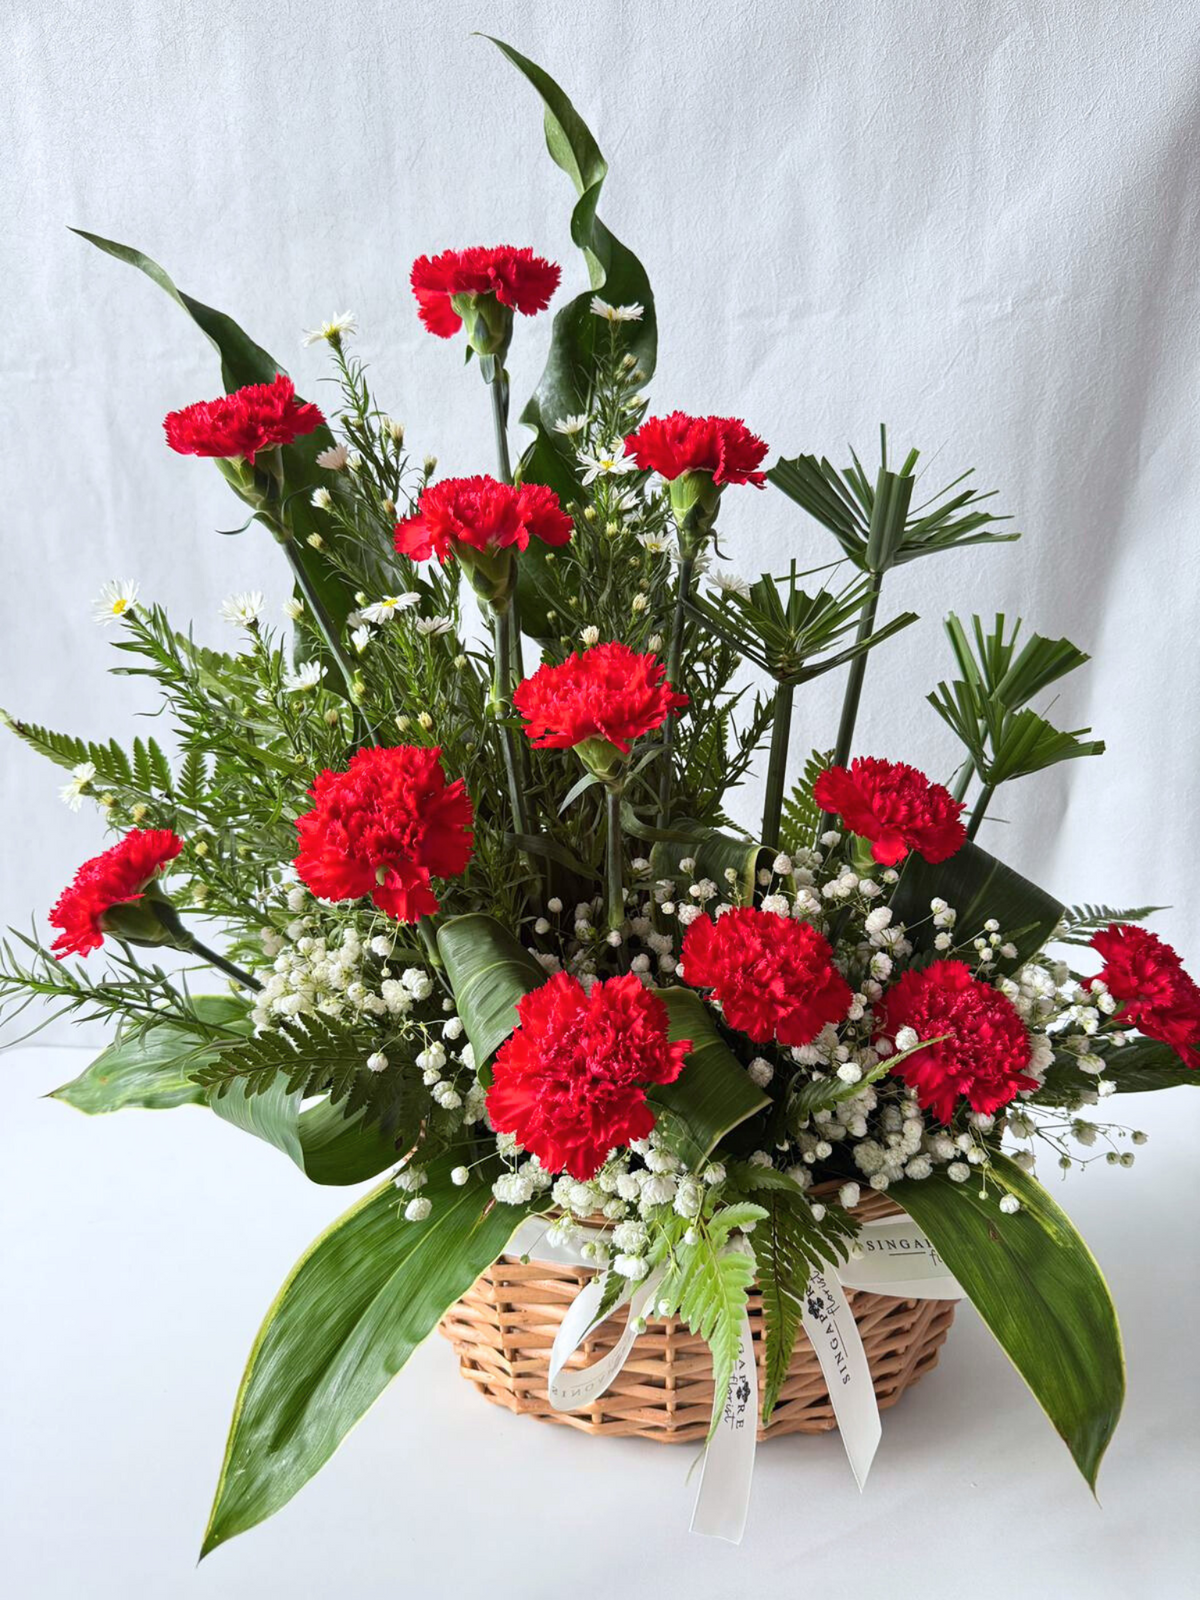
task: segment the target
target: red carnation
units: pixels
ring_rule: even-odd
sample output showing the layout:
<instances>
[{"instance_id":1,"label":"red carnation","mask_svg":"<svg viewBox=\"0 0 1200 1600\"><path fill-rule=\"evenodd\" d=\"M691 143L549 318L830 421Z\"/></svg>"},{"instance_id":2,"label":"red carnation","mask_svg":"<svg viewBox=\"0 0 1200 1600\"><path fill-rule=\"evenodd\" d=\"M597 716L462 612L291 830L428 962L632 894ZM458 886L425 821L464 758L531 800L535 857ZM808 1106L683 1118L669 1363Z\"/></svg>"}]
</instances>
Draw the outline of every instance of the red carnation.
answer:
<instances>
[{"instance_id":1,"label":"red carnation","mask_svg":"<svg viewBox=\"0 0 1200 1600\"><path fill-rule=\"evenodd\" d=\"M532 536L553 547L568 543L574 526L551 489L537 483L515 487L486 476L444 480L425 489L419 500L417 514L396 524L395 545L398 552L420 562L435 554L443 563L465 547L486 554L512 546L524 551Z\"/></svg>"},{"instance_id":2,"label":"red carnation","mask_svg":"<svg viewBox=\"0 0 1200 1600\"><path fill-rule=\"evenodd\" d=\"M853 999L851 989L833 964L833 951L827 939L810 925L751 908L732 908L714 921L699 917L687 928L682 947L682 976L693 987L713 989L728 1023L758 1044L775 1039L781 1044L794 1047L810 1043L827 1024L839 1024L845 1017Z\"/></svg>"},{"instance_id":3,"label":"red carnation","mask_svg":"<svg viewBox=\"0 0 1200 1600\"><path fill-rule=\"evenodd\" d=\"M930 864L940 863L959 851L967 836L959 817L963 807L944 786L933 782L912 766L873 758L855 758L849 768L835 766L821 773L814 786L814 799L823 811L839 814L849 831L872 842L871 855L876 862L889 867L900 863L912 848Z\"/></svg>"},{"instance_id":4,"label":"red carnation","mask_svg":"<svg viewBox=\"0 0 1200 1600\"><path fill-rule=\"evenodd\" d=\"M688 705L688 696L675 692L665 679L665 667L654 654L639 654L621 642L602 643L569 657L560 665L544 665L513 692L513 705L526 721L526 731L535 746L568 749L592 739L603 739L627 755L634 739L662 725L672 711Z\"/></svg>"},{"instance_id":5,"label":"red carnation","mask_svg":"<svg viewBox=\"0 0 1200 1600\"><path fill-rule=\"evenodd\" d=\"M317 897L329 900L355 899L369 895L382 911L400 921L410 922L438 910L439 903L429 886L431 877L450 877L463 871L471 857L473 812L463 781L446 784L438 748L400 747L359 749L344 772L321 771L309 791L316 805L295 821L301 847L294 861L299 875Z\"/></svg>"},{"instance_id":6,"label":"red carnation","mask_svg":"<svg viewBox=\"0 0 1200 1600\"><path fill-rule=\"evenodd\" d=\"M51 947L60 959L70 954L85 955L102 944L106 928L105 918L114 907L140 900L146 887L183 848L183 842L172 830L133 830L111 848L81 865L71 885L63 891L48 918L52 926L63 930Z\"/></svg>"},{"instance_id":7,"label":"red carnation","mask_svg":"<svg viewBox=\"0 0 1200 1600\"><path fill-rule=\"evenodd\" d=\"M1106 962L1099 976L1113 997L1122 1003L1120 1021L1133 1026L1146 1036L1169 1045L1190 1068L1200 1067L1200 986L1187 974L1176 951L1150 931L1135 925L1112 924L1092 937L1091 945Z\"/></svg>"},{"instance_id":8,"label":"red carnation","mask_svg":"<svg viewBox=\"0 0 1200 1600\"><path fill-rule=\"evenodd\" d=\"M668 1040L668 1011L633 973L593 984L589 994L574 977L560 972L518 1002L519 1025L496 1054L486 1108L495 1131L509 1133L550 1172L565 1171L582 1182L594 1176L612 1150L649 1135L657 1120L645 1097L646 1085L672 1083L681 1073L691 1040Z\"/></svg>"},{"instance_id":9,"label":"red carnation","mask_svg":"<svg viewBox=\"0 0 1200 1600\"><path fill-rule=\"evenodd\" d=\"M419 306L419 316L427 330L444 339L453 336L462 325L462 317L451 302L454 295L493 296L500 304L530 316L546 308L560 282L560 266L534 254L529 247L498 246L494 248L476 247L461 251L447 250L432 258L423 256L414 261L411 271L411 284Z\"/></svg>"},{"instance_id":10,"label":"red carnation","mask_svg":"<svg viewBox=\"0 0 1200 1600\"><path fill-rule=\"evenodd\" d=\"M297 437L309 434L325 423L323 414L315 405L297 400L291 378L281 373L269 384L248 385L211 401L199 402L166 416L164 426L168 445L178 453L221 458L243 458L253 466L257 452L292 443Z\"/></svg>"},{"instance_id":11,"label":"red carnation","mask_svg":"<svg viewBox=\"0 0 1200 1600\"><path fill-rule=\"evenodd\" d=\"M893 1040L902 1027L912 1028L920 1039L941 1039L910 1054L892 1070L916 1092L919 1104L943 1123L950 1123L960 1097L965 1096L974 1111L990 1115L1012 1100L1020 1090L1037 1089L1038 1081L1027 1074L1032 1049L1026 1027L1010 1001L996 989L972 976L966 963L942 959L921 970L908 970L886 992L875 1013L878 1035Z\"/></svg>"},{"instance_id":12,"label":"red carnation","mask_svg":"<svg viewBox=\"0 0 1200 1600\"><path fill-rule=\"evenodd\" d=\"M641 469L654 471L670 481L690 472L711 473L714 486L750 483L763 488L766 475L757 470L767 451L766 442L750 432L740 419L716 417L696 418L677 411L662 418L650 418L625 439L626 447Z\"/></svg>"}]
</instances>

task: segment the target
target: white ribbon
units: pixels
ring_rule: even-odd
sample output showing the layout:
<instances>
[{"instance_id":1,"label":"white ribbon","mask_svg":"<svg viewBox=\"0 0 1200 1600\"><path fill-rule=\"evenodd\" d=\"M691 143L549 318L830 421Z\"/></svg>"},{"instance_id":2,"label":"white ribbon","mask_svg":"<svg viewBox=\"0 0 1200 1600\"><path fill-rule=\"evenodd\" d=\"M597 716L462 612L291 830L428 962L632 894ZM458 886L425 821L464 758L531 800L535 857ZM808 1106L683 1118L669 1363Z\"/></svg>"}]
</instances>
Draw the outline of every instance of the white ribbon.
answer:
<instances>
[{"instance_id":1,"label":"white ribbon","mask_svg":"<svg viewBox=\"0 0 1200 1600\"><path fill-rule=\"evenodd\" d=\"M882 1294L899 1299L957 1299L965 1296L926 1236L905 1216L863 1224L854 1260L813 1273L802 1300L802 1325L820 1364L849 1464L861 1492L881 1438L881 1424L870 1368L844 1288ZM664 1272L659 1268L638 1284L631 1284L603 1315L599 1314L606 1274L599 1272L580 1290L558 1329L550 1355L548 1393L554 1410L583 1410L605 1392L627 1361L636 1337L636 1324L657 1291ZM714 1430L706 1447L691 1525L692 1532L740 1543L747 1517L757 1438L758 1408L757 1366L748 1316L743 1313L739 1352L725 1393L714 1396ZM587 1266L578 1244L551 1244L545 1220L532 1216L519 1225L504 1253L558 1265ZM566 1364L598 1326L628 1301L628 1319L614 1348L586 1368L567 1371ZM728 1246L752 1254L751 1242L741 1235ZM584 1229L585 1239L603 1238L597 1230Z\"/></svg>"}]
</instances>

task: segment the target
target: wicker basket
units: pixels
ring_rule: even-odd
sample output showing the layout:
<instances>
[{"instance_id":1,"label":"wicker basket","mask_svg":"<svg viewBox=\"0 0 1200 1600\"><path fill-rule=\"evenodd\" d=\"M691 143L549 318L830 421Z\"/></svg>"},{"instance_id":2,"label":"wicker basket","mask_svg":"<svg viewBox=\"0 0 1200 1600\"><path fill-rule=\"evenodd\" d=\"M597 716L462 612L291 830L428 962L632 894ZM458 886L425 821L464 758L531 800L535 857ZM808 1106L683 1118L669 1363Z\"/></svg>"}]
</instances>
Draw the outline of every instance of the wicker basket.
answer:
<instances>
[{"instance_id":1,"label":"wicker basket","mask_svg":"<svg viewBox=\"0 0 1200 1600\"><path fill-rule=\"evenodd\" d=\"M642 1437L669 1444L703 1439L711 1418L714 1386L708 1346L676 1321L654 1322L635 1342L629 1359L607 1392L581 1412L554 1412L547 1398L547 1363L556 1332L577 1291L592 1277L592 1269L521 1261L505 1255L490 1267L440 1321L440 1331L454 1345L462 1376L475 1384L486 1399L513 1412L600 1435ZM935 1365L954 1316L955 1301L907 1300L846 1290L870 1366L880 1409L889 1406ZM759 1439L793 1433L820 1433L837 1426L815 1352L801 1333L778 1402ZM623 1313L599 1326L568 1365L587 1366L612 1347L621 1333ZM869 1192L854 1212L863 1221L901 1214L885 1197ZM762 1371L762 1306L757 1290L749 1296L749 1318Z\"/></svg>"}]
</instances>

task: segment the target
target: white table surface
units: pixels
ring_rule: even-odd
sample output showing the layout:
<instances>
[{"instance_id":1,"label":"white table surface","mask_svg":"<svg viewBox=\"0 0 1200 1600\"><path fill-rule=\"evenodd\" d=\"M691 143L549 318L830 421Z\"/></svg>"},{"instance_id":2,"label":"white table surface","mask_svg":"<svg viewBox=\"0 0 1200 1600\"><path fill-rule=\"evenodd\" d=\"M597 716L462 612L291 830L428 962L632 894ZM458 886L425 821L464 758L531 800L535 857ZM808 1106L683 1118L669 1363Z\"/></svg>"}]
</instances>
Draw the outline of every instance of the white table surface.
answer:
<instances>
[{"instance_id":1,"label":"white table surface","mask_svg":"<svg viewBox=\"0 0 1200 1600\"><path fill-rule=\"evenodd\" d=\"M1061 1196L1108 1273L1123 1321L1130 1373L1126 1413L1101 1474L1099 1508L1025 1389L970 1308L962 1308L938 1368L884 1417L884 1437L866 1493L858 1496L836 1437L782 1439L761 1449L746 1539L739 1549L688 1535L690 1450L587 1438L490 1408L457 1376L450 1346L433 1337L320 1474L280 1515L194 1565L240 1371L262 1315L297 1254L352 1196L308 1184L283 1156L197 1109L88 1118L40 1096L87 1064L81 1051L26 1046L4 1057L1 1168L4 1246L0 1291L3 1427L2 1566L12 1600L161 1600L197 1596L346 1600L486 1594L536 1600L630 1592L664 1597L854 1592L881 1600L1056 1600L1077 1596L1170 1600L1198 1593L1196 1277L1194 1179L1200 1100L1186 1091L1121 1100L1122 1119L1152 1134L1132 1172L1098 1166L1070 1177Z\"/></svg>"}]
</instances>

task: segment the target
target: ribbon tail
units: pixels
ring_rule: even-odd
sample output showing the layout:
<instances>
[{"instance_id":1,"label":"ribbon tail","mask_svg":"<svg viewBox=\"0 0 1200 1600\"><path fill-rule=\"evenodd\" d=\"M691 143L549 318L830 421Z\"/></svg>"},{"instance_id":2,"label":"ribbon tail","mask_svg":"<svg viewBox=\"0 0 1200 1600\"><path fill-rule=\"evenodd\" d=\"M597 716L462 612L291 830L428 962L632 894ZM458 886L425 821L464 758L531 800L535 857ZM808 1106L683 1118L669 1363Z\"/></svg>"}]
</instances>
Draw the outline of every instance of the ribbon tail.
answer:
<instances>
[{"instance_id":1,"label":"ribbon tail","mask_svg":"<svg viewBox=\"0 0 1200 1600\"><path fill-rule=\"evenodd\" d=\"M851 1308L835 1275L818 1272L812 1275L802 1303L802 1323L819 1361L851 1469L860 1492L864 1487L881 1438L882 1428L870 1368Z\"/></svg>"},{"instance_id":2,"label":"ribbon tail","mask_svg":"<svg viewBox=\"0 0 1200 1600\"><path fill-rule=\"evenodd\" d=\"M749 1316L743 1310L738 1354L725 1392L714 1395L714 1428L703 1455L700 1479L690 1527L692 1533L740 1544L743 1537L750 1499L757 1443L758 1409L758 1374ZM748 1243L742 1238L729 1247L752 1252Z\"/></svg>"}]
</instances>

